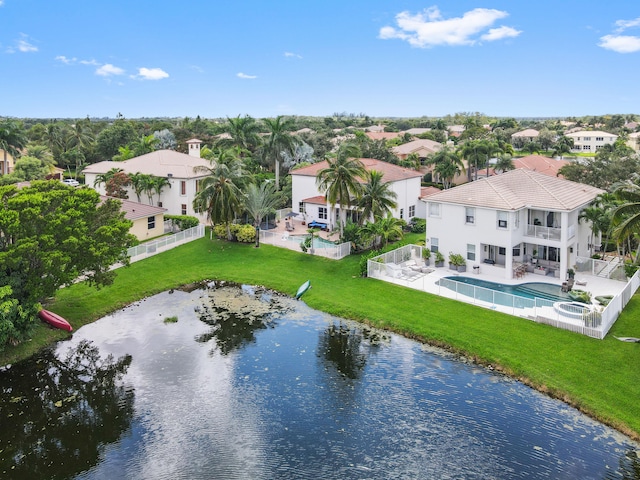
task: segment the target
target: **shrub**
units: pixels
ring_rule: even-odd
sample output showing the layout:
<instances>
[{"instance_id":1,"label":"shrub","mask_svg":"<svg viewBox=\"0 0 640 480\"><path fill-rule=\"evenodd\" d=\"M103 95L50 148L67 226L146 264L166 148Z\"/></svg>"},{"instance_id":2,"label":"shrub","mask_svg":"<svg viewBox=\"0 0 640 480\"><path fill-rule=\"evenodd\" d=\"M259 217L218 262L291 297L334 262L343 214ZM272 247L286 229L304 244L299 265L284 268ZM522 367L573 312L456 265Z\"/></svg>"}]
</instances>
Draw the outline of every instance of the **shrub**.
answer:
<instances>
[{"instance_id":1,"label":"shrub","mask_svg":"<svg viewBox=\"0 0 640 480\"><path fill-rule=\"evenodd\" d=\"M639 266L627 261L624 265L624 270L627 277L629 278L633 276L639 267Z\"/></svg>"},{"instance_id":2,"label":"shrub","mask_svg":"<svg viewBox=\"0 0 640 480\"><path fill-rule=\"evenodd\" d=\"M235 225L235 224L231 227L237 227L236 229L232 228L232 232L233 232L238 242L246 243L250 243L255 242L256 235L256 231L254 226L248 224L240 225Z\"/></svg>"},{"instance_id":3,"label":"shrub","mask_svg":"<svg viewBox=\"0 0 640 480\"><path fill-rule=\"evenodd\" d=\"M410 229L412 233L425 233L426 231L426 220L424 219L417 218L413 218L410 225Z\"/></svg>"},{"instance_id":4,"label":"shrub","mask_svg":"<svg viewBox=\"0 0 640 480\"><path fill-rule=\"evenodd\" d=\"M449 255L449 264L455 266L463 266L467 263L466 262L463 256L459 254L455 254L450 252Z\"/></svg>"},{"instance_id":5,"label":"shrub","mask_svg":"<svg viewBox=\"0 0 640 480\"><path fill-rule=\"evenodd\" d=\"M166 215L163 217L167 220L171 221L172 227L172 231L175 227L180 231L186 230L192 228L200 224L198 218L192 216L182 215Z\"/></svg>"}]
</instances>

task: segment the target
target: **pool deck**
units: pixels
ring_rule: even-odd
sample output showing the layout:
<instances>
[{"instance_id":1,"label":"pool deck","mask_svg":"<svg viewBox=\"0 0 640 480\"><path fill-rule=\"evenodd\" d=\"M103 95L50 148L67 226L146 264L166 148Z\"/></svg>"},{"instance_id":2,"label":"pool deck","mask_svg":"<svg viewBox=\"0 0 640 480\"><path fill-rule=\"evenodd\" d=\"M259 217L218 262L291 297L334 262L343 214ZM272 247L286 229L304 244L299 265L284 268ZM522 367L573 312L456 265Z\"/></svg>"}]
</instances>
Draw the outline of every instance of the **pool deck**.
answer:
<instances>
[{"instance_id":1,"label":"pool deck","mask_svg":"<svg viewBox=\"0 0 640 480\"><path fill-rule=\"evenodd\" d=\"M531 319L538 317L543 317L578 327L584 326L584 322L580 319L560 314L550 306L531 308L516 308L475 299L439 285L439 280L445 277L467 277L507 285L517 285L527 283L546 283L559 286L564 282L558 278L529 273L517 279L507 279L501 276L470 272L457 272L445 267L435 267L433 265L420 272L407 273L405 268L399 271L404 272L396 276L384 274L374 277L381 280L455 300L461 301L515 316ZM586 285L574 285L574 289L582 289L591 293L592 297L610 295L614 296L620 293L627 283L589 275L577 274L575 280L581 282L586 282Z\"/></svg>"}]
</instances>

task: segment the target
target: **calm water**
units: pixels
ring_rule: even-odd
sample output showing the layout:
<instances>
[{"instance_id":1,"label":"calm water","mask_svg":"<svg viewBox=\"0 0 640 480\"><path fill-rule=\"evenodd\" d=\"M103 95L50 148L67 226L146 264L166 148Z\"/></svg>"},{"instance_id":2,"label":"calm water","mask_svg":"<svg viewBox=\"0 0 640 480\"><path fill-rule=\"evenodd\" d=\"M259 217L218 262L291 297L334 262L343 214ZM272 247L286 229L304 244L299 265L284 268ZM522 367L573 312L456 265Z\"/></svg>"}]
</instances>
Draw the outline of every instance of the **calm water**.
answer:
<instances>
[{"instance_id":1,"label":"calm water","mask_svg":"<svg viewBox=\"0 0 640 480\"><path fill-rule=\"evenodd\" d=\"M76 478L85 479L323 479L464 478L495 479L534 478L577 479L640 478L639 445L567 407L505 377L401 337L372 330L313 311L301 303L259 290L217 285L206 290L166 293L142 301L75 332L73 338L38 357L0 372L0 477L22 479ZM170 316L177 316L177 323L164 323Z\"/></svg>"},{"instance_id":2,"label":"calm water","mask_svg":"<svg viewBox=\"0 0 640 480\"><path fill-rule=\"evenodd\" d=\"M541 298L552 301L572 301L567 293L562 292L560 286L552 284L540 282L530 282L512 285L506 284L502 284L470 277L457 276L443 277L450 280L495 291L518 296L529 299Z\"/></svg>"}]
</instances>

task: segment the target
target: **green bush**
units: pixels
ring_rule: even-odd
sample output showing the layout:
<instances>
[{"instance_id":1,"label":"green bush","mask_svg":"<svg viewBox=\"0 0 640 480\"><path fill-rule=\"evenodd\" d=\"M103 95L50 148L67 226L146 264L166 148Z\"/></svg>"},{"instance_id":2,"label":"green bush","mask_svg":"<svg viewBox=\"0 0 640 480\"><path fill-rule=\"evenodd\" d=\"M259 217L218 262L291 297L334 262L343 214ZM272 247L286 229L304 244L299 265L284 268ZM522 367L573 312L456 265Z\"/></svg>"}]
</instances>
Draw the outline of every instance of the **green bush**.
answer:
<instances>
[{"instance_id":1,"label":"green bush","mask_svg":"<svg viewBox=\"0 0 640 480\"><path fill-rule=\"evenodd\" d=\"M170 220L172 223L172 227L177 227L181 231L189 229L199 225L200 221L196 217L184 215L164 215L165 220Z\"/></svg>"},{"instance_id":2,"label":"green bush","mask_svg":"<svg viewBox=\"0 0 640 480\"><path fill-rule=\"evenodd\" d=\"M250 243L255 242L256 236L256 230L254 226L247 224L242 225L232 225L238 227L234 233L236 238L238 242L246 243Z\"/></svg>"},{"instance_id":3,"label":"green bush","mask_svg":"<svg viewBox=\"0 0 640 480\"><path fill-rule=\"evenodd\" d=\"M424 219L417 218L413 218L410 225L410 231L413 233L425 233L426 231L426 220Z\"/></svg>"},{"instance_id":4,"label":"green bush","mask_svg":"<svg viewBox=\"0 0 640 480\"><path fill-rule=\"evenodd\" d=\"M639 266L627 261L624 265L624 270L627 277L629 278L633 276L639 267Z\"/></svg>"}]
</instances>

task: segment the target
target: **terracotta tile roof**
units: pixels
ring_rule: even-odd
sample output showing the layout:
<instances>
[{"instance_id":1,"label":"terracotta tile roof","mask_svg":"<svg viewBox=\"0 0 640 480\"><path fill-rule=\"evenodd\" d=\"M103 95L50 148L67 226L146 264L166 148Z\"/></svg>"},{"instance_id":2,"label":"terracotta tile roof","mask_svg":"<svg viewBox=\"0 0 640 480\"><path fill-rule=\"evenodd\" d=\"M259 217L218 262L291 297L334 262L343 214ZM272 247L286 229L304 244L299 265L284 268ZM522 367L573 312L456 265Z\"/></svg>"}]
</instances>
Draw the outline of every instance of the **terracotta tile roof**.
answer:
<instances>
[{"instance_id":1,"label":"terracotta tile roof","mask_svg":"<svg viewBox=\"0 0 640 480\"><path fill-rule=\"evenodd\" d=\"M426 139L418 139L392 148L392 152L397 155L408 155L422 149L432 152L437 152L442 148L442 144L438 142L432 140Z\"/></svg>"},{"instance_id":2,"label":"terracotta tile roof","mask_svg":"<svg viewBox=\"0 0 640 480\"><path fill-rule=\"evenodd\" d=\"M423 177L422 173L417 171L398 166L390 163L374 159L364 158L360 159L367 171L375 170L383 173L383 182L391 182L409 179L410 178ZM290 171L291 175L311 176L316 177L319 171L327 167L329 163L325 160L314 164Z\"/></svg>"},{"instance_id":3,"label":"terracotta tile roof","mask_svg":"<svg viewBox=\"0 0 640 480\"><path fill-rule=\"evenodd\" d=\"M540 132L534 129L525 129L525 130L512 134L512 137L523 137L527 138L532 137L538 137Z\"/></svg>"},{"instance_id":4,"label":"terracotta tile roof","mask_svg":"<svg viewBox=\"0 0 640 480\"><path fill-rule=\"evenodd\" d=\"M429 201L458 204L504 210L518 210L524 208L535 208L562 211L569 211L586 204L605 191L594 187L524 169L517 169L499 175L481 179L443 191L428 198Z\"/></svg>"},{"instance_id":5,"label":"terracotta tile roof","mask_svg":"<svg viewBox=\"0 0 640 480\"><path fill-rule=\"evenodd\" d=\"M545 174L551 176L557 176L560 168L570 163L568 160L556 159L538 155L530 155L519 158L514 158L513 162L516 168L523 168Z\"/></svg>"},{"instance_id":6,"label":"terracotta tile roof","mask_svg":"<svg viewBox=\"0 0 640 480\"><path fill-rule=\"evenodd\" d=\"M365 134L369 139L374 140L387 140L396 138L402 135L402 133L400 132L366 132Z\"/></svg>"},{"instance_id":7,"label":"terracotta tile roof","mask_svg":"<svg viewBox=\"0 0 640 480\"><path fill-rule=\"evenodd\" d=\"M301 200L305 203L317 204L322 205L326 205L327 201L325 196L313 196L315 197L311 197Z\"/></svg>"},{"instance_id":8,"label":"terracotta tile roof","mask_svg":"<svg viewBox=\"0 0 640 480\"><path fill-rule=\"evenodd\" d=\"M211 166L208 160L170 150L159 150L124 161L118 162L108 161L92 164L86 167L83 171L84 173L97 174L107 173L111 168L120 168L129 174L138 173L148 174L160 177L167 177L171 176L184 179L202 177L207 175L202 173L198 174L194 173L194 167L201 166Z\"/></svg>"},{"instance_id":9,"label":"terracotta tile roof","mask_svg":"<svg viewBox=\"0 0 640 480\"><path fill-rule=\"evenodd\" d=\"M439 193L443 191L442 190L436 187L432 186L427 186L429 187L421 187L420 195L419 198L425 198Z\"/></svg>"},{"instance_id":10,"label":"terracotta tile roof","mask_svg":"<svg viewBox=\"0 0 640 480\"><path fill-rule=\"evenodd\" d=\"M132 221L142 218L145 218L163 213L167 211L167 209L155 206L142 204L140 203L125 199L116 199L122 202L121 210L125 213L125 218ZM115 198L102 195L100 195L101 202L103 202L110 198Z\"/></svg>"}]
</instances>

